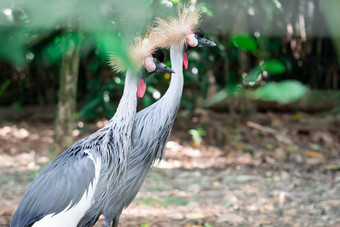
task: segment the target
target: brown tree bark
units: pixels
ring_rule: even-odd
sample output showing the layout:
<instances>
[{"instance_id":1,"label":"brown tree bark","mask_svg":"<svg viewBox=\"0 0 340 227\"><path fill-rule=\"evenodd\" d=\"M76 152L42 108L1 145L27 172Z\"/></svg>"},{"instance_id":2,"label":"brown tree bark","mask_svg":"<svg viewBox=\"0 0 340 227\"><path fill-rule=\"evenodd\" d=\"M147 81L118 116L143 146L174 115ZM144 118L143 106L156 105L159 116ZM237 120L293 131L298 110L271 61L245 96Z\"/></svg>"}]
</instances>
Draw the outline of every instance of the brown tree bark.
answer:
<instances>
[{"instance_id":1,"label":"brown tree bark","mask_svg":"<svg viewBox=\"0 0 340 227\"><path fill-rule=\"evenodd\" d=\"M72 132L74 128L74 120L73 116L75 111L76 104L77 84L79 67L80 55L80 45L76 41L71 39L67 39L64 37L64 41L68 42L67 47L68 47L62 58L60 74L60 84L58 96L58 105L57 116L55 122L54 149L54 154L57 155L61 153L66 149L73 143L73 139Z\"/></svg>"}]
</instances>

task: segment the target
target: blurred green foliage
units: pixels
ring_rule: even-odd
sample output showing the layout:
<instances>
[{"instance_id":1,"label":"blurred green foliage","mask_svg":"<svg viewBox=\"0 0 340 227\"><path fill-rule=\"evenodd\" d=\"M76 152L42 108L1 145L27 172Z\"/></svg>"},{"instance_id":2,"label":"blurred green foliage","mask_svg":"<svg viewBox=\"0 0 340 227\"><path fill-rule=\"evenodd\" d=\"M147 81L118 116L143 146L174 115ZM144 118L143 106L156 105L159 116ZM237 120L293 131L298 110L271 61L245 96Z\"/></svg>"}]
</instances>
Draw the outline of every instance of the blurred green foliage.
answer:
<instances>
[{"instance_id":1,"label":"blurred green foliage","mask_svg":"<svg viewBox=\"0 0 340 227\"><path fill-rule=\"evenodd\" d=\"M255 91L255 97L259 99L269 100L272 101L276 101L282 104L284 104L295 101L301 97L307 92L307 88L301 83L297 81L291 80L287 80L279 83L274 82L270 82L263 86L259 88Z\"/></svg>"},{"instance_id":2,"label":"blurred green foliage","mask_svg":"<svg viewBox=\"0 0 340 227\"><path fill-rule=\"evenodd\" d=\"M196 106L200 104L202 99L217 99L222 93L233 94L243 93L245 89L255 90L253 98L272 100L285 103L297 98L304 94L308 87L312 89L338 89L340 83L338 62L339 41L337 13L340 9L339 3L335 0L320 1L316 0L263 0L259 1L249 0L236 1L230 0L143 0L139 1L127 0L123 1L113 0L94 1L90 0L4 0L0 4L0 105L20 105L32 104L49 105L57 102L58 76L61 58L70 40L81 46L81 60L79 68L78 96L79 110L78 116L84 119L94 119L102 117L111 117L114 113L124 86L124 75L116 75L108 66L108 53L115 53L121 56L127 61L126 49L135 36L144 32L146 28L156 16L165 17L177 13L177 9L185 4L196 3L203 13L201 26L206 32L206 37L217 43L217 47L211 48L204 47L193 49L189 56L189 68L184 72L185 88L181 106L192 113ZM168 87L170 75L153 75L148 82L147 92L139 108L150 105L162 96ZM285 83L271 83L289 80ZM211 92L212 87L217 88L215 92ZM170 65L169 58L165 61Z\"/></svg>"},{"instance_id":3,"label":"blurred green foliage","mask_svg":"<svg viewBox=\"0 0 340 227\"><path fill-rule=\"evenodd\" d=\"M191 129L190 128L189 133L192 137L194 147L195 146L200 146L203 140L203 138L201 138L207 134L205 130L201 128L197 128L199 129Z\"/></svg>"},{"instance_id":4,"label":"blurred green foliage","mask_svg":"<svg viewBox=\"0 0 340 227\"><path fill-rule=\"evenodd\" d=\"M231 44L235 47L241 50L249 51L250 52L254 52L258 49L257 46L256 42L253 37L252 37L247 34L239 34L237 35L233 35L230 40Z\"/></svg>"}]
</instances>

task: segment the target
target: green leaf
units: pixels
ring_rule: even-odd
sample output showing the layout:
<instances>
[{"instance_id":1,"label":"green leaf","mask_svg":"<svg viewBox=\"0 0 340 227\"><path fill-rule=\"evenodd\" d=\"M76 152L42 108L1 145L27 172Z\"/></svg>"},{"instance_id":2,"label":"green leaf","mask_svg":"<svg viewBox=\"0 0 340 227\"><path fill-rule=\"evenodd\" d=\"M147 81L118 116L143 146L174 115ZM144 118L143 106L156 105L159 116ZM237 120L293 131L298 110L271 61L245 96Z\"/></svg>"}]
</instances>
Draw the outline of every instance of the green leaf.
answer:
<instances>
[{"instance_id":1,"label":"green leaf","mask_svg":"<svg viewBox=\"0 0 340 227\"><path fill-rule=\"evenodd\" d=\"M281 74L285 72L285 67L283 63L277 60L267 60L269 61L264 61L262 65L261 66L257 66L250 71L244 79L244 82L247 83L255 83L263 72L264 71L268 72L268 74Z\"/></svg>"},{"instance_id":2,"label":"green leaf","mask_svg":"<svg viewBox=\"0 0 340 227\"><path fill-rule=\"evenodd\" d=\"M213 227L211 224L207 223L206 224L205 222L204 227Z\"/></svg>"},{"instance_id":3,"label":"green leaf","mask_svg":"<svg viewBox=\"0 0 340 227\"><path fill-rule=\"evenodd\" d=\"M286 72L291 73L293 69L292 63L291 62L289 58L285 56L284 56L280 58L280 60L284 65Z\"/></svg>"},{"instance_id":4,"label":"green leaf","mask_svg":"<svg viewBox=\"0 0 340 227\"><path fill-rule=\"evenodd\" d=\"M257 46L255 39L249 35L245 34L240 34L238 35L233 35L231 38L231 44L238 48L246 51L253 52L257 50L258 49Z\"/></svg>"},{"instance_id":5,"label":"green leaf","mask_svg":"<svg viewBox=\"0 0 340 227\"><path fill-rule=\"evenodd\" d=\"M294 152L298 150L298 146L296 145L292 145L288 147L288 151L290 152Z\"/></svg>"},{"instance_id":6,"label":"green leaf","mask_svg":"<svg viewBox=\"0 0 340 227\"><path fill-rule=\"evenodd\" d=\"M258 88L255 92L255 98L260 99L279 102L279 103L283 104L288 103L295 101L300 98L307 92L308 88L300 82L298 81L292 80L288 80L278 83L272 82L268 83L262 87Z\"/></svg>"},{"instance_id":7,"label":"green leaf","mask_svg":"<svg viewBox=\"0 0 340 227\"><path fill-rule=\"evenodd\" d=\"M269 61L264 61L264 64L263 62L262 67L263 71L267 71L269 75L270 74L283 74L285 71L285 67L282 62L275 60L267 60Z\"/></svg>"},{"instance_id":8,"label":"green leaf","mask_svg":"<svg viewBox=\"0 0 340 227\"><path fill-rule=\"evenodd\" d=\"M4 83L0 86L0 97L1 97L10 84L11 82L11 80L10 79L6 79Z\"/></svg>"},{"instance_id":9,"label":"green leaf","mask_svg":"<svg viewBox=\"0 0 340 227\"><path fill-rule=\"evenodd\" d=\"M246 83L249 83L256 82L259 77L262 73L263 72L261 68L262 67L257 66L251 70L244 79L245 84Z\"/></svg>"},{"instance_id":10,"label":"green leaf","mask_svg":"<svg viewBox=\"0 0 340 227\"><path fill-rule=\"evenodd\" d=\"M327 169L335 171L339 171L340 170L340 166L335 164L331 164L327 166Z\"/></svg>"}]
</instances>

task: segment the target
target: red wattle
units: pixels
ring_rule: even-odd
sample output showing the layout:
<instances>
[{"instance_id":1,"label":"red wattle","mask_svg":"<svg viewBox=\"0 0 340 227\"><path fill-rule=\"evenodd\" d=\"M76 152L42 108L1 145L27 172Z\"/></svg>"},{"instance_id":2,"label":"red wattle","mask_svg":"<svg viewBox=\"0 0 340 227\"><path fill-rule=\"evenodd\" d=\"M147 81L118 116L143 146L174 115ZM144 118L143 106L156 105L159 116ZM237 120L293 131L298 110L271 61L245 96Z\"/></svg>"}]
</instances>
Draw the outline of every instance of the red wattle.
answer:
<instances>
[{"instance_id":1,"label":"red wattle","mask_svg":"<svg viewBox=\"0 0 340 227\"><path fill-rule=\"evenodd\" d=\"M188 67L188 56L186 52L185 52L183 56L183 64L185 71Z\"/></svg>"},{"instance_id":2,"label":"red wattle","mask_svg":"<svg viewBox=\"0 0 340 227\"><path fill-rule=\"evenodd\" d=\"M137 95L140 99L141 98L144 96L146 89L146 82L142 79L140 79L139 83L138 81Z\"/></svg>"}]
</instances>

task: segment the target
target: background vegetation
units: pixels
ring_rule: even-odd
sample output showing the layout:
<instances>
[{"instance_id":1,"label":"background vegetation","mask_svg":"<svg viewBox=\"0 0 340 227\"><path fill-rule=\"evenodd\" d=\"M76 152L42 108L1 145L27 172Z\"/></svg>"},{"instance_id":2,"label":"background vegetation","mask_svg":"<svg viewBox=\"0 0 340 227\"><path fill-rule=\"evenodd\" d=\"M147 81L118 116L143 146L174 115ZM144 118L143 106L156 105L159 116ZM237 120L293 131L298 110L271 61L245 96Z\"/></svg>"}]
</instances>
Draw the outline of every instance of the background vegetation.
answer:
<instances>
[{"instance_id":1,"label":"background vegetation","mask_svg":"<svg viewBox=\"0 0 340 227\"><path fill-rule=\"evenodd\" d=\"M196 49L191 52L189 68L185 73L185 90L181 106L191 115L196 107L213 108L225 111L237 110L247 115L251 109L247 104L247 99L273 100L285 104L290 103L305 95L308 90L337 90L339 86L339 60L337 52L340 48L338 25L338 12L340 5L337 1L300 0L296 1L278 0L245 0L241 1L223 0L201 0L197 1L165 0L122 1L108 0L98 2L89 0L59 1L33 0L25 1L16 0L0 2L0 105L10 107L20 114L21 109L27 105L56 105L58 98L58 91L60 83L62 59L72 43L80 48L79 60L73 64L79 64L77 90L77 113L74 117L86 120L104 117L110 118L114 113L124 85L123 75L117 75L108 67L107 60L108 53L114 52L126 57L126 48L135 35L142 32L155 16L162 17L176 13L178 7L195 2L203 12L202 25L208 37L217 43L217 47ZM167 88L171 76L166 74L162 76L155 76L150 79L148 89L140 108L151 104L161 97ZM323 110L323 105L309 108L305 105L304 109L314 111ZM233 104L236 98L240 103L236 108ZM318 92L317 97L325 94ZM331 108L336 107L332 101Z\"/></svg>"}]
</instances>

